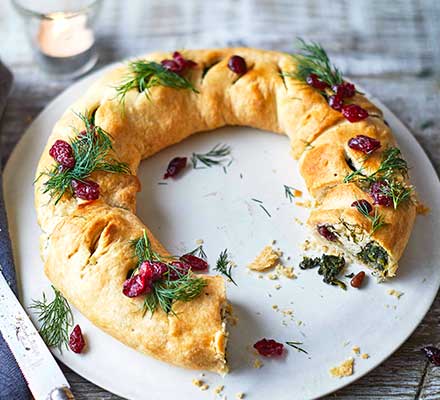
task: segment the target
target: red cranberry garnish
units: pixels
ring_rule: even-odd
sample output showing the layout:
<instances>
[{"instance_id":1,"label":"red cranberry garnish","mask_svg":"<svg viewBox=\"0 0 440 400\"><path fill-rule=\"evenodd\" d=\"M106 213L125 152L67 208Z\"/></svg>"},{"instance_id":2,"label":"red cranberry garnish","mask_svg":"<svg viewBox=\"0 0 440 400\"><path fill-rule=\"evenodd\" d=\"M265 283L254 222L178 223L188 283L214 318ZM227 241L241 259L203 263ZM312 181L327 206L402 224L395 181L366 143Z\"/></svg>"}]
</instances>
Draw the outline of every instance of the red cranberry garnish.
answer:
<instances>
[{"instance_id":1,"label":"red cranberry garnish","mask_svg":"<svg viewBox=\"0 0 440 400\"><path fill-rule=\"evenodd\" d=\"M191 269L195 271L202 271L208 269L208 263L203 259L193 255L194 254L186 254L182 256L181 255L180 260L190 265Z\"/></svg>"},{"instance_id":2,"label":"red cranberry garnish","mask_svg":"<svg viewBox=\"0 0 440 400\"><path fill-rule=\"evenodd\" d=\"M124 295L131 298L139 296L145 293L149 293L151 289L151 280L147 277L145 273L140 272L128 279L124 282L122 291Z\"/></svg>"},{"instance_id":3,"label":"red cranberry garnish","mask_svg":"<svg viewBox=\"0 0 440 400\"><path fill-rule=\"evenodd\" d=\"M337 241L337 237L335 233L328 229L329 228L325 225L318 225L317 228L318 233L325 238L330 241Z\"/></svg>"},{"instance_id":4,"label":"red cranberry garnish","mask_svg":"<svg viewBox=\"0 0 440 400\"><path fill-rule=\"evenodd\" d=\"M85 342L81 329L79 325L76 325L72 331L70 335L69 342L69 347L73 352L77 353L81 353L85 346Z\"/></svg>"},{"instance_id":5,"label":"red cranberry garnish","mask_svg":"<svg viewBox=\"0 0 440 400\"><path fill-rule=\"evenodd\" d=\"M353 277L350 282L351 286L355 288L360 288L366 275L364 271L361 271Z\"/></svg>"},{"instance_id":6,"label":"red cranberry garnish","mask_svg":"<svg viewBox=\"0 0 440 400\"><path fill-rule=\"evenodd\" d=\"M324 90L330 86L325 82L320 79L317 75L312 73L313 74L308 75L306 79L306 83L316 89L320 90Z\"/></svg>"},{"instance_id":7,"label":"red cranberry garnish","mask_svg":"<svg viewBox=\"0 0 440 400\"><path fill-rule=\"evenodd\" d=\"M97 183L90 180L86 180L80 181L72 178L71 184L73 191L75 197L85 200L95 200L99 198L100 192L99 186Z\"/></svg>"},{"instance_id":8,"label":"red cranberry garnish","mask_svg":"<svg viewBox=\"0 0 440 400\"><path fill-rule=\"evenodd\" d=\"M381 147L381 143L377 140L368 136L362 135L358 135L354 137L349 139L348 144L349 147L354 150L360 151L365 154L369 155L370 154Z\"/></svg>"},{"instance_id":9,"label":"red cranberry garnish","mask_svg":"<svg viewBox=\"0 0 440 400\"><path fill-rule=\"evenodd\" d=\"M356 92L355 85L351 83L345 81L338 85L334 85L332 88L336 95L341 97L342 98L347 98L352 97L354 96Z\"/></svg>"},{"instance_id":10,"label":"red cranberry garnish","mask_svg":"<svg viewBox=\"0 0 440 400\"><path fill-rule=\"evenodd\" d=\"M283 344L275 341L276 340L264 338L254 344L253 347L257 350L260 355L267 357L277 356L281 356L283 354L284 346Z\"/></svg>"},{"instance_id":11,"label":"red cranberry garnish","mask_svg":"<svg viewBox=\"0 0 440 400\"><path fill-rule=\"evenodd\" d=\"M67 169L72 169L75 165L75 160L72 147L69 143L63 140L56 140L52 146L49 151L50 156L54 158L59 164Z\"/></svg>"},{"instance_id":12,"label":"red cranberry garnish","mask_svg":"<svg viewBox=\"0 0 440 400\"><path fill-rule=\"evenodd\" d=\"M381 205L382 206L389 207L393 205L393 201L391 197L387 193L387 189L389 188L388 184L384 181L377 181L372 184L370 188L370 195L372 196L373 200L373 204Z\"/></svg>"},{"instance_id":13,"label":"red cranberry garnish","mask_svg":"<svg viewBox=\"0 0 440 400\"><path fill-rule=\"evenodd\" d=\"M432 346L426 346L421 349L422 353L423 352L430 362L437 366L440 366L440 349L436 347Z\"/></svg>"},{"instance_id":14,"label":"red cranberry garnish","mask_svg":"<svg viewBox=\"0 0 440 400\"><path fill-rule=\"evenodd\" d=\"M176 157L172 159L168 165L166 173L165 173L163 179L167 179L170 177L175 177L179 172L185 168L187 161L187 157Z\"/></svg>"},{"instance_id":15,"label":"red cranberry garnish","mask_svg":"<svg viewBox=\"0 0 440 400\"><path fill-rule=\"evenodd\" d=\"M341 96L337 95L330 95L328 99L328 104L334 109L338 111L341 111L343 106L343 100Z\"/></svg>"},{"instance_id":16,"label":"red cranberry garnish","mask_svg":"<svg viewBox=\"0 0 440 400\"><path fill-rule=\"evenodd\" d=\"M187 274L191 268L191 266L185 262L183 261L172 261L171 264L172 268L169 268L169 279L173 281L178 279Z\"/></svg>"},{"instance_id":17,"label":"red cranberry garnish","mask_svg":"<svg viewBox=\"0 0 440 400\"><path fill-rule=\"evenodd\" d=\"M165 68L175 73L179 74L183 73L186 69L195 67L198 64L194 62L195 61L185 59L179 52L174 52L172 58L174 59L165 59L161 61L161 65Z\"/></svg>"},{"instance_id":18,"label":"red cranberry garnish","mask_svg":"<svg viewBox=\"0 0 440 400\"><path fill-rule=\"evenodd\" d=\"M372 205L366 200L365 199L361 199L361 200L354 201L351 205L353 207L359 208L365 210L370 214L373 209Z\"/></svg>"},{"instance_id":19,"label":"red cranberry garnish","mask_svg":"<svg viewBox=\"0 0 440 400\"><path fill-rule=\"evenodd\" d=\"M144 261L139 268L139 274L144 276L147 280L151 280L153 282L157 281L163 278L166 273L168 272L168 268L166 264L158 261Z\"/></svg>"},{"instance_id":20,"label":"red cranberry garnish","mask_svg":"<svg viewBox=\"0 0 440 400\"><path fill-rule=\"evenodd\" d=\"M347 104L349 105L344 105L342 108L342 113L345 118L350 122L357 122L362 120L368 117L369 115L367 111L358 105L354 104Z\"/></svg>"},{"instance_id":21,"label":"red cranberry garnish","mask_svg":"<svg viewBox=\"0 0 440 400\"><path fill-rule=\"evenodd\" d=\"M245 61L243 57L236 55L232 55L234 56L231 56L228 62L228 68L235 73L239 75L244 75L247 71L247 66Z\"/></svg>"}]
</instances>

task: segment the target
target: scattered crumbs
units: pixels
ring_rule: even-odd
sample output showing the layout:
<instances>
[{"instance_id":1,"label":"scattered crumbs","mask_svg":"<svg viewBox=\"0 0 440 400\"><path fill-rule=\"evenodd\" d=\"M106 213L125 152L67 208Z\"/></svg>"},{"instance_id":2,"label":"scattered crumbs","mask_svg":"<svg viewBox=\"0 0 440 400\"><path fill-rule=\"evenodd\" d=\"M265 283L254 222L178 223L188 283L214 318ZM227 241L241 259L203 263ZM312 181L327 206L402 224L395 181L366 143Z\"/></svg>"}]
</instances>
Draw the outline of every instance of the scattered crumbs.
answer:
<instances>
[{"instance_id":1,"label":"scattered crumbs","mask_svg":"<svg viewBox=\"0 0 440 400\"><path fill-rule=\"evenodd\" d=\"M310 240L306 239L302 245L302 249L305 251L311 250L310 249L311 244Z\"/></svg>"},{"instance_id":2,"label":"scattered crumbs","mask_svg":"<svg viewBox=\"0 0 440 400\"><path fill-rule=\"evenodd\" d=\"M283 310L282 312L284 316L289 316L293 315L293 310L289 309L285 309L287 310Z\"/></svg>"},{"instance_id":3,"label":"scattered crumbs","mask_svg":"<svg viewBox=\"0 0 440 400\"><path fill-rule=\"evenodd\" d=\"M278 275L276 273L272 273L268 275L268 279L272 280L276 280L278 279Z\"/></svg>"},{"instance_id":4,"label":"scattered crumbs","mask_svg":"<svg viewBox=\"0 0 440 400\"><path fill-rule=\"evenodd\" d=\"M278 284L273 287L277 290L280 290L282 286L279 284Z\"/></svg>"},{"instance_id":5,"label":"scattered crumbs","mask_svg":"<svg viewBox=\"0 0 440 400\"><path fill-rule=\"evenodd\" d=\"M294 274L293 269L294 271L293 267L285 266L278 264L275 269L276 272L281 275L289 279L295 279L298 277Z\"/></svg>"},{"instance_id":6,"label":"scattered crumbs","mask_svg":"<svg viewBox=\"0 0 440 400\"><path fill-rule=\"evenodd\" d=\"M336 377L340 378L353 375L354 360L353 358L349 358L343 362L338 366L331 368L329 371L332 377Z\"/></svg>"},{"instance_id":7,"label":"scattered crumbs","mask_svg":"<svg viewBox=\"0 0 440 400\"><path fill-rule=\"evenodd\" d=\"M224 387L224 385L220 385L218 386L214 389L214 393L218 395L219 394L223 391Z\"/></svg>"},{"instance_id":8,"label":"scattered crumbs","mask_svg":"<svg viewBox=\"0 0 440 400\"><path fill-rule=\"evenodd\" d=\"M293 193L294 197L301 197L302 195L303 194L301 190L295 189L294 188Z\"/></svg>"},{"instance_id":9,"label":"scattered crumbs","mask_svg":"<svg viewBox=\"0 0 440 400\"><path fill-rule=\"evenodd\" d=\"M394 289L389 289L387 292L389 295L394 296L398 299L400 299L400 297L405 293L396 290Z\"/></svg>"},{"instance_id":10,"label":"scattered crumbs","mask_svg":"<svg viewBox=\"0 0 440 400\"><path fill-rule=\"evenodd\" d=\"M258 275L258 279L263 279L264 277L264 275L260 274Z\"/></svg>"},{"instance_id":11,"label":"scattered crumbs","mask_svg":"<svg viewBox=\"0 0 440 400\"><path fill-rule=\"evenodd\" d=\"M272 309L277 310L278 310L278 305L274 304L273 306L272 304Z\"/></svg>"},{"instance_id":12,"label":"scattered crumbs","mask_svg":"<svg viewBox=\"0 0 440 400\"><path fill-rule=\"evenodd\" d=\"M368 359L370 357L369 354L365 353L364 352L361 356L362 359Z\"/></svg>"},{"instance_id":13,"label":"scattered crumbs","mask_svg":"<svg viewBox=\"0 0 440 400\"><path fill-rule=\"evenodd\" d=\"M260 359L258 358L257 357L254 361L253 366L253 368L258 369L259 369L264 365Z\"/></svg>"},{"instance_id":14,"label":"scattered crumbs","mask_svg":"<svg viewBox=\"0 0 440 400\"><path fill-rule=\"evenodd\" d=\"M209 385L208 385L203 381L199 379L193 379L192 382L194 386L198 387L201 391L205 391L209 389Z\"/></svg>"},{"instance_id":15,"label":"scattered crumbs","mask_svg":"<svg viewBox=\"0 0 440 400\"><path fill-rule=\"evenodd\" d=\"M358 346L354 346L352 349L352 351L356 354L360 354L360 347Z\"/></svg>"},{"instance_id":16,"label":"scattered crumbs","mask_svg":"<svg viewBox=\"0 0 440 400\"><path fill-rule=\"evenodd\" d=\"M230 261L229 264L231 267L236 268L237 266L236 262L232 261Z\"/></svg>"},{"instance_id":17,"label":"scattered crumbs","mask_svg":"<svg viewBox=\"0 0 440 400\"><path fill-rule=\"evenodd\" d=\"M271 242L271 244L272 246L276 244L276 240L274 238Z\"/></svg>"},{"instance_id":18,"label":"scattered crumbs","mask_svg":"<svg viewBox=\"0 0 440 400\"><path fill-rule=\"evenodd\" d=\"M311 200L306 200L304 201L299 201L295 202L295 205L306 208L311 208L313 207L312 202Z\"/></svg>"},{"instance_id":19,"label":"scattered crumbs","mask_svg":"<svg viewBox=\"0 0 440 400\"><path fill-rule=\"evenodd\" d=\"M240 392L236 394L236 399L239 400L243 399L245 398L245 394L241 392Z\"/></svg>"},{"instance_id":20,"label":"scattered crumbs","mask_svg":"<svg viewBox=\"0 0 440 400\"><path fill-rule=\"evenodd\" d=\"M296 217L295 216L294 220L297 224L301 225L301 226L305 224L298 218Z\"/></svg>"},{"instance_id":21,"label":"scattered crumbs","mask_svg":"<svg viewBox=\"0 0 440 400\"><path fill-rule=\"evenodd\" d=\"M417 214L423 215L425 216L429 214L430 210L430 208L422 203L418 202L416 206L416 210Z\"/></svg>"},{"instance_id":22,"label":"scattered crumbs","mask_svg":"<svg viewBox=\"0 0 440 400\"><path fill-rule=\"evenodd\" d=\"M196 239L196 244L200 246L204 244L204 240L202 239L198 239L197 241Z\"/></svg>"},{"instance_id":23,"label":"scattered crumbs","mask_svg":"<svg viewBox=\"0 0 440 400\"><path fill-rule=\"evenodd\" d=\"M248 268L255 271L263 271L275 267L279 262L280 252L273 249L271 245L266 246L254 260L253 262L248 265Z\"/></svg>"}]
</instances>

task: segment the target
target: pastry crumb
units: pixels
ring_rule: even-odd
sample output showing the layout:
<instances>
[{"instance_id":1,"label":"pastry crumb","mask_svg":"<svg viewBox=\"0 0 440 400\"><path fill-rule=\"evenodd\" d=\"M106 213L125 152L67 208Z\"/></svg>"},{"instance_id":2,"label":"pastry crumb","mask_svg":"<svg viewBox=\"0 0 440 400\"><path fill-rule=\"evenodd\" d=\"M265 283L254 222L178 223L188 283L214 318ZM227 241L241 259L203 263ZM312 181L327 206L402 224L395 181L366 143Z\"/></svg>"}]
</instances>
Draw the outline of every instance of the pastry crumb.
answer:
<instances>
[{"instance_id":1,"label":"pastry crumb","mask_svg":"<svg viewBox=\"0 0 440 400\"><path fill-rule=\"evenodd\" d=\"M426 216L427 215L429 214L430 210L430 208L424 204L419 202L418 202L416 206L416 210L417 214Z\"/></svg>"},{"instance_id":2,"label":"pastry crumb","mask_svg":"<svg viewBox=\"0 0 440 400\"><path fill-rule=\"evenodd\" d=\"M294 274L293 269L294 271L293 267L288 266L284 266L280 264L278 264L275 269L278 274L283 276L289 279L295 279L298 277Z\"/></svg>"},{"instance_id":3,"label":"pastry crumb","mask_svg":"<svg viewBox=\"0 0 440 400\"><path fill-rule=\"evenodd\" d=\"M272 309L277 310L278 310L278 305L274 304L273 306L272 304Z\"/></svg>"},{"instance_id":4,"label":"pastry crumb","mask_svg":"<svg viewBox=\"0 0 440 400\"><path fill-rule=\"evenodd\" d=\"M268 279L272 280L276 280L278 279L278 275L276 273L272 273L268 275Z\"/></svg>"},{"instance_id":5,"label":"pastry crumb","mask_svg":"<svg viewBox=\"0 0 440 400\"><path fill-rule=\"evenodd\" d=\"M269 245L265 247L260 253L248 266L249 269L255 271L264 271L275 267L279 262L280 252L272 248L273 247Z\"/></svg>"},{"instance_id":6,"label":"pastry crumb","mask_svg":"<svg viewBox=\"0 0 440 400\"><path fill-rule=\"evenodd\" d=\"M264 365L261 360L257 358L258 359L255 359L253 364L253 368L258 369L259 369Z\"/></svg>"},{"instance_id":7,"label":"pastry crumb","mask_svg":"<svg viewBox=\"0 0 440 400\"><path fill-rule=\"evenodd\" d=\"M404 293L394 289L389 289L387 292L388 294L397 298L397 299L401 299L400 298Z\"/></svg>"},{"instance_id":8,"label":"pastry crumb","mask_svg":"<svg viewBox=\"0 0 440 400\"><path fill-rule=\"evenodd\" d=\"M209 385L206 384L203 380L197 379L193 379L192 381L193 385L197 387L202 391L207 391L205 390L209 389Z\"/></svg>"},{"instance_id":9,"label":"pastry crumb","mask_svg":"<svg viewBox=\"0 0 440 400\"><path fill-rule=\"evenodd\" d=\"M297 224L301 225L301 226L305 224L298 218L296 217L295 216L294 220Z\"/></svg>"},{"instance_id":10,"label":"pastry crumb","mask_svg":"<svg viewBox=\"0 0 440 400\"><path fill-rule=\"evenodd\" d=\"M353 358L349 358L343 362L338 366L331 368L329 371L332 377L343 378L341 377L351 376L353 373L354 360Z\"/></svg>"},{"instance_id":11,"label":"pastry crumb","mask_svg":"<svg viewBox=\"0 0 440 400\"><path fill-rule=\"evenodd\" d=\"M214 393L218 395L219 394L223 391L224 387L224 385L220 385L218 386L214 389Z\"/></svg>"},{"instance_id":12,"label":"pastry crumb","mask_svg":"<svg viewBox=\"0 0 440 400\"><path fill-rule=\"evenodd\" d=\"M360 354L360 347L358 346L354 346L352 349L352 351L356 354Z\"/></svg>"},{"instance_id":13,"label":"pastry crumb","mask_svg":"<svg viewBox=\"0 0 440 400\"><path fill-rule=\"evenodd\" d=\"M197 239L195 243L200 246L201 245L205 244L204 243L204 240L202 239Z\"/></svg>"},{"instance_id":14,"label":"pastry crumb","mask_svg":"<svg viewBox=\"0 0 440 400\"><path fill-rule=\"evenodd\" d=\"M304 201L299 201L295 202L295 205L306 208L312 208L313 206L313 204L311 200L306 200Z\"/></svg>"},{"instance_id":15,"label":"pastry crumb","mask_svg":"<svg viewBox=\"0 0 440 400\"><path fill-rule=\"evenodd\" d=\"M236 394L236 398L237 400L241 400L245 398L245 394L241 392L240 392Z\"/></svg>"},{"instance_id":16,"label":"pastry crumb","mask_svg":"<svg viewBox=\"0 0 440 400\"><path fill-rule=\"evenodd\" d=\"M278 284L273 287L277 290L280 290L282 286L279 284Z\"/></svg>"},{"instance_id":17,"label":"pastry crumb","mask_svg":"<svg viewBox=\"0 0 440 400\"><path fill-rule=\"evenodd\" d=\"M362 359L368 359L370 357L369 354L365 353L364 352L361 356Z\"/></svg>"}]
</instances>

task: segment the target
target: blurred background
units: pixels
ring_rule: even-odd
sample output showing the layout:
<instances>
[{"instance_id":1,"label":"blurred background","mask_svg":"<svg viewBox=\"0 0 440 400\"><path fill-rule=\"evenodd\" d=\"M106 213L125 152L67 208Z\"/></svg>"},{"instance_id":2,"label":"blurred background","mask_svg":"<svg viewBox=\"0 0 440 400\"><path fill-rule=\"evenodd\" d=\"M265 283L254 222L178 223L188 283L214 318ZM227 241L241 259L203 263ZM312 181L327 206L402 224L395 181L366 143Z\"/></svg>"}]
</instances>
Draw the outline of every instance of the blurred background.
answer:
<instances>
[{"instance_id":1,"label":"blurred background","mask_svg":"<svg viewBox=\"0 0 440 400\"><path fill-rule=\"evenodd\" d=\"M440 121L440 0L306 0L302 1L234 0L211 1L205 0L103 0L96 19L96 49L100 57L92 71L131 56L138 56L153 50L167 50L227 46L250 46L293 52L296 37L320 42L328 51L336 65L349 76L386 104L411 130L425 149L439 173L440 167ZM52 99L72 84L72 80L56 80L42 72L34 60L23 21L8 0L2 0L0 8L0 59L13 71L15 82L0 127L4 162L28 125ZM438 298L435 305L411 339L383 365L350 387L338 392L338 397L346 399L422 398L438 399L440 391L440 372L429 366L415 353L424 343L439 342L440 302ZM69 371L67 377L72 384L78 399L117 399Z\"/></svg>"}]
</instances>

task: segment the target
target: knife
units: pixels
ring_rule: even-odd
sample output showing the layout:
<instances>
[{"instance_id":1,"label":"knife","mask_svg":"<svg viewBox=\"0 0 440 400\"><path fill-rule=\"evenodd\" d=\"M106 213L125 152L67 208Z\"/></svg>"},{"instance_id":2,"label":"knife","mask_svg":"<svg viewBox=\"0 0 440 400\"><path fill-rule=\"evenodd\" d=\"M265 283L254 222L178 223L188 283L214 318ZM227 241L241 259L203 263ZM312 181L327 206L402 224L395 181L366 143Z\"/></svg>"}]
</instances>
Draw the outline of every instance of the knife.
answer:
<instances>
[{"instance_id":1,"label":"knife","mask_svg":"<svg viewBox=\"0 0 440 400\"><path fill-rule=\"evenodd\" d=\"M28 384L30 391L36 400L73 400L74 398L67 381L58 365L25 311L17 299L3 275L0 272L0 330L4 338L16 360Z\"/></svg>"}]
</instances>

